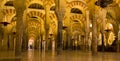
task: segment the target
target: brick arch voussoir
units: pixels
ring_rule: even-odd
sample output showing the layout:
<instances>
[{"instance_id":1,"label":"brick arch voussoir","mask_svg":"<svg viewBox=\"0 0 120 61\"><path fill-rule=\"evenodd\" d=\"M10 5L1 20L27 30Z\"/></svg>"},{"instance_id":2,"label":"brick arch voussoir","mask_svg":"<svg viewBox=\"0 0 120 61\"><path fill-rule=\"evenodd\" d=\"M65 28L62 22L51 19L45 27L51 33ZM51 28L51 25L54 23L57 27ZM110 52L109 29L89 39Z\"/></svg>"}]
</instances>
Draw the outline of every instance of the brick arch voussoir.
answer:
<instances>
[{"instance_id":1,"label":"brick arch voussoir","mask_svg":"<svg viewBox=\"0 0 120 61\"><path fill-rule=\"evenodd\" d=\"M50 0L47 4L50 8L51 7L55 5L55 4L54 0Z\"/></svg>"},{"instance_id":2,"label":"brick arch voussoir","mask_svg":"<svg viewBox=\"0 0 120 61\"><path fill-rule=\"evenodd\" d=\"M53 20L53 19L57 19L56 15L53 13L50 14L50 19Z\"/></svg>"},{"instance_id":3,"label":"brick arch voussoir","mask_svg":"<svg viewBox=\"0 0 120 61\"><path fill-rule=\"evenodd\" d=\"M43 3L43 0L36 0L38 1L34 0L27 0L26 3L27 7L32 4L35 3L41 4L42 3ZM42 5L43 5L43 4L42 4Z\"/></svg>"},{"instance_id":4,"label":"brick arch voussoir","mask_svg":"<svg viewBox=\"0 0 120 61\"><path fill-rule=\"evenodd\" d=\"M80 6L81 7L85 10L89 9L88 8L86 4L80 1L73 1L69 3L67 7L71 8L75 6ZM80 7L78 7L78 8L79 8Z\"/></svg>"},{"instance_id":5,"label":"brick arch voussoir","mask_svg":"<svg viewBox=\"0 0 120 61\"><path fill-rule=\"evenodd\" d=\"M70 20L75 20L75 19L83 21L85 19L81 16L77 15L74 15L70 17Z\"/></svg>"},{"instance_id":6,"label":"brick arch voussoir","mask_svg":"<svg viewBox=\"0 0 120 61\"><path fill-rule=\"evenodd\" d=\"M44 18L44 14L40 12L34 11L32 11L27 14L29 18L34 16L41 17L43 19Z\"/></svg>"}]
</instances>

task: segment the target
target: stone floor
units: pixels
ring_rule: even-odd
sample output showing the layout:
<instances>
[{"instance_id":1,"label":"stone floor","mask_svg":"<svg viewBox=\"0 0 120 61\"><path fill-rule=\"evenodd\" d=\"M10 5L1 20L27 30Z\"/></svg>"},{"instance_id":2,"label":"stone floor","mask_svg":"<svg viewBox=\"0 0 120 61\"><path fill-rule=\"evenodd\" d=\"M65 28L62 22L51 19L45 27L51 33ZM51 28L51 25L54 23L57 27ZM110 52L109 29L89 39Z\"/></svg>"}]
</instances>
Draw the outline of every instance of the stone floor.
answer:
<instances>
[{"instance_id":1,"label":"stone floor","mask_svg":"<svg viewBox=\"0 0 120 61\"><path fill-rule=\"evenodd\" d=\"M52 51L44 52L45 51L40 52L42 51L36 51L30 50L27 52L21 53L23 54L19 57L13 57L12 52L4 52L3 54L3 51L0 55L0 61L120 61L120 53L106 52L102 53L104 52L98 52L97 55L92 55L92 53L91 52L87 52L75 51L62 51L60 55L57 55L56 52ZM6 56L4 55L7 54Z\"/></svg>"}]
</instances>

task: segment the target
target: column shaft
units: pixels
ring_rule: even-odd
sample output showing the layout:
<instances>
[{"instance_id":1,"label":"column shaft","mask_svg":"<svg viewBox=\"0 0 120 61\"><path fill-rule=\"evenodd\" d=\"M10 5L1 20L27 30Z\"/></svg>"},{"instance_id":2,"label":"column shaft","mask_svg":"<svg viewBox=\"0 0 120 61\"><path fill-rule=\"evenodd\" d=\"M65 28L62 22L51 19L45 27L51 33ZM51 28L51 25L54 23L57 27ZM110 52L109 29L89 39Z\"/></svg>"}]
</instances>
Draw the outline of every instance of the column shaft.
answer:
<instances>
[{"instance_id":1,"label":"column shaft","mask_svg":"<svg viewBox=\"0 0 120 61\"><path fill-rule=\"evenodd\" d=\"M14 51L14 35L12 33L10 36L10 40L9 45L10 43L9 47L9 50Z\"/></svg>"},{"instance_id":2,"label":"column shaft","mask_svg":"<svg viewBox=\"0 0 120 61\"><path fill-rule=\"evenodd\" d=\"M7 26L4 26L4 31L2 44L2 49L3 51L7 51L8 49L8 39L7 35L8 37L7 32Z\"/></svg>"},{"instance_id":3,"label":"column shaft","mask_svg":"<svg viewBox=\"0 0 120 61\"><path fill-rule=\"evenodd\" d=\"M89 19L89 11L86 11L86 23L85 27L86 25L85 30L85 50L88 50L88 46L89 38L89 26L90 28Z\"/></svg>"},{"instance_id":4,"label":"column shaft","mask_svg":"<svg viewBox=\"0 0 120 61\"><path fill-rule=\"evenodd\" d=\"M71 48L72 44L71 46L71 33L72 35L71 30L71 26L70 15L70 11L69 13L70 9L69 7L66 12L66 19L64 20L65 22L65 26L67 26L66 32L67 34L66 39L67 39L66 43L67 41L67 48Z\"/></svg>"},{"instance_id":5,"label":"column shaft","mask_svg":"<svg viewBox=\"0 0 120 61\"><path fill-rule=\"evenodd\" d=\"M97 21L95 15L94 18L92 21L92 53L95 54L97 53Z\"/></svg>"},{"instance_id":6,"label":"column shaft","mask_svg":"<svg viewBox=\"0 0 120 61\"><path fill-rule=\"evenodd\" d=\"M62 16L59 12L59 16L58 14L59 18L58 16L58 36L57 45L58 51L61 50L62 50L62 31L63 27L62 29L63 24L62 22L63 18L60 16Z\"/></svg>"},{"instance_id":7,"label":"column shaft","mask_svg":"<svg viewBox=\"0 0 120 61\"><path fill-rule=\"evenodd\" d=\"M27 51L28 47L28 41L26 33L24 33L22 43L22 49L23 53L25 51Z\"/></svg>"},{"instance_id":8,"label":"column shaft","mask_svg":"<svg viewBox=\"0 0 120 61\"><path fill-rule=\"evenodd\" d=\"M49 17L49 11L50 13L49 9L50 10L48 5L44 6L46 7L45 10L45 26L46 36L45 34L46 42L46 50L48 50L49 42L48 38L49 34L49 26L50 22Z\"/></svg>"},{"instance_id":9,"label":"column shaft","mask_svg":"<svg viewBox=\"0 0 120 61\"><path fill-rule=\"evenodd\" d=\"M62 35L63 23L62 23L65 13L66 4L65 6L66 3L65 0L55 0L56 8L56 12L55 12L57 16L58 20L58 37L57 44L57 48L58 54L62 49Z\"/></svg>"},{"instance_id":10,"label":"column shaft","mask_svg":"<svg viewBox=\"0 0 120 61\"><path fill-rule=\"evenodd\" d=\"M104 48L105 46L104 42L105 38L104 40L105 28L105 17L102 22L102 51L104 51Z\"/></svg>"},{"instance_id":11,"label":"column shaft","mask_svg":"<svg viewBox=\"0 0 120 61\"><path fill-rule=\"evenodd\" d=\"M118 49L117 49L119 53L120 51L120 26L119 24L119 28L118 37Z\"/></svg>"},{"instance_id":12,"label":"column shaft","mask_svg":"<svg viewBox=\"0 0 120 61\"><path fill-rule=\"evenodd\" d=\"M24 26L23 21L23 16L24 10L21 9L23 8L20 8L16 9L16 15L17 19L16 26L16 37L15 50L15 55L17 56L21 54L22 41L23 35Z\"/></svg>"},{"instance_id":13,"label":"column shaft","mask_svg":"<svg viewBox=\"0 0 120 61\"><path fill-rule=\"evenodd\" d=\"M2 31L0 34L0 52L2 48ZM2 30L1 28L0 30Z\"/></svg>"},{"instance_id":14,"label":"column shaft","mask_svg":"<svg viewBox=\"0 0 120 61\"><path fill-rule=\"evenodd\" d=\"M93 20L93 24L92 33L92 50L93 54L97 52L97 35L96 37L97 33L97 29L96 26L97 28L96 24L97 24L96 20Z\"/></svg>"}]
</instances>

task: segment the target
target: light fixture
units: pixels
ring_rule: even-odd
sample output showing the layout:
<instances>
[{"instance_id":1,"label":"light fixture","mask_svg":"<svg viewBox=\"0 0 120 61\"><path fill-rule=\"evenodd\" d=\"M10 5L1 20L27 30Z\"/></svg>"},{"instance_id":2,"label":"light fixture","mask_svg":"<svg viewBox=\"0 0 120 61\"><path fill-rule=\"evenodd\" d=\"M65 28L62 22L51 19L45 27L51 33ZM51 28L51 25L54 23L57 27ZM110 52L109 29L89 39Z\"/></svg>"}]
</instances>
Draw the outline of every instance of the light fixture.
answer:
<instances>
[{"instance_id":1,"label":"light fixture","mask_svg":"<svg viewBox=\"0 0 120 61\"><path fill-rule=\"evenodd\" d=\"M90 24L90 27L92 27L92 24Z\"/></svg>"}]
</instances>

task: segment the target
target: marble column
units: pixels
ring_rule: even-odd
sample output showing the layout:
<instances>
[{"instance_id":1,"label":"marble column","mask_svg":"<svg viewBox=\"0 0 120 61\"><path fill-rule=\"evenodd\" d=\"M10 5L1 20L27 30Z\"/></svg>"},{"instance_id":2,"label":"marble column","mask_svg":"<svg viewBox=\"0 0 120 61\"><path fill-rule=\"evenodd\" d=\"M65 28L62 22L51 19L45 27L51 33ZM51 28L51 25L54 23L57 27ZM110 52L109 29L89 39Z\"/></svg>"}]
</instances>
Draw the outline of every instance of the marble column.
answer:
<instances>
[{"instance_id":1,"label":"marble column","mask_svg":"<svg viewBox=\"0 0 120 61\"><path fill-rule=\"evenodd\" d=\"M8 49L8 45L7 32L7 26L4 26L3 38L2 43L2 49L3 51L7 51Z\"/></svg>"},{"instance_id":2,"label":"marble column","mask_svg":"<svg viewBox=\"0 0 120 61\"><path fill-rule=\"evenodd\" d=\"M68 49L70 49L72 45L71 46L71 41L72 37L71 39L71 33L70 28L67 28L66 31L66 44L67 42L66 47Z\"/></svg>"},{"instance_id":3,"label":"marble column","mask_svg":"<svg viewBox=\"0 0 120 61\"><path fill-rule=\"evenodd\" d=\"M107 11L106 13L106 9L99 7L98 14L98 19L103 21L101 23L99 26L101 27L100 30L102 41L102 51L104 51L104 39L105 31L105 27L106 15ZM99 35L99 34L98 33L98 35Z\"/></svg>"},{"instance_id":4,"label":"marble column","mask_svg":"<svg viewBox=\"0 0 120 61\"><path fill-rule=\"evenodd\" d=\"M41 36L40 34L38 41L38 50L42 49L41 48Z\"/></svg>"},{"instance_id":5,"label":"marble column","mask_svg":"<svg viewBox=\"0 0 120 61\"><path fill-rule=\"evenodd\" d=\"M21 55L22 42L23 38L22 40L23 37L24 25L23 17L24 11L26 7L25 2L27 1L25 0L14 0L14 4L16 11L16 18L17 16L16 23L16 35L15 48L15 56L17 56Z\"/></svg>"},{"instance_id":6,"label":"marble column","mask_svg":"<svg viewBox=\"0 0 120 61\"><path fill-rule=\"evenodd\" d=\"M62 34L63 42L62 40L63 48L64 49L66 49L66 30L64 29Z\"/></svg>"},{"instance_id":7,"label":"marble column","mask_svg":"<svg viewBox=\"0 0 120 61\"><path fill-rule=\"evenodd\" d=\"M97 22L94 18L94 20L92 20L93 25L92 28L92 50L93 54L96 53L97 53L97 35L96 37L97 33Z\"/></svg>"},{"instance_id":8,"label":"marble column","mask_svg":"<svg viewBox=\"0 0 120 61\"><path fill-rule=\"evenodd\" d=\"M102 12L105 12L103 13L102 22L102 32L101 30L102 36L102 51L104 51L104 47L105 47L104 41L105 39L104 38L105 30L106 18L106 10L104 9L102 9Z\"/></svg>"},{"instance_id":9,"label":"marble column","mask_svg":"<svg viewBox=\"0 0 120 61\"><path fill-rule=\"evenodd\" d=\"M47 5L48 1L47 0L47 3L45 5L45 29L46 33L45 37L46 41L45 39L46 43L46 50L48 50L49 44L49 39L48 41L49 33L50 25L49 27L50 21L49 17L50 13L50 8L48 4Z\"/></svg>"},{"instance_id":10,"label":"marble column","mask_svg":"<svg viewBox=\"0 0 120 61\"><path fill-rule=\"evenodd\" d=\"M2 36L3 38L2 33L2 28L0 28L0 33L1 31L0 36L0 52L2 48Z\"/></svg>"},{"instance_id":11,"label":"marble column","mask_svg":"<svg viewBox=\"0 0 120 61\"><path fill-rule=\"evenodd\" d=\"M14 51L14 39L15 35L12 33L11 32L10 39L9 45L10 43L9 48L10 51Z\"/></svg>"},{"instance_id":12,"label":"marble column","mask_svg":"<svg viewBox=\"0 0 120 61\"><path fill-rule=\"evenodd\" d=\"M3 32L4 32L1 25L0 26L0 50L2 50L2 44L3 36ZM2 8L3 10L3 6L0 5L0 16L1 14L0 19L0 23L1 21L2 20L4 19L4 14ZM0 3L1 3L1 2L0 1Z\"/></svg>"},{"instance_id":13,"label":"marble column","mask_svg":"<svg viewBox=\"0 0 120 61\"><path fill-rule=\"evenodd\" d=\"M119 28L118 37L118 47L117 51L120 52L120 26L119 24Z\"/></svg>"},{"instance_id":14,"label":"marble column","mask_svg":"<svg viewBox=\"0 0 120 61\"><path fill-rule=\"evenodd\" d=\"M94 12L95 15L93 17L92 24L92 45L91 48L92 46L92 51L93 55L97 53L97 16L96 15L98 15Z\"/></svg>"},{"instance_id":15,"label":"marble column","mask_svg":"<svg viewBox=\"0 0 120 61\"><path fill-rule=\"evenodd\" d=\"M39 39L41 39L39 35L36 41L36 46L37 50L40 50L41 42L40 44L41 40Z\"/></svg>"},{"instance_id":16,"label":"marble column","mask_svg":"<svg viewBox=\"0 0 120 61\"><path fill-rule=\"evenodd\" d=\"M20 55L21 53L22 42L23 38L22 40L23 36L23 29L24 31L23 24L23 16L24 10L21 9L23 8L19 8L17 9L16 10L16 15L17 19L16 30L16 37L15 50L15 55Z\"/></svg>"},{"instance_id":17,"label":"marble column","mask_svg":"<svg viewBox=\"0 0 120 61\"><path fill-rule=\"evenodd\" d=\"M72 47L71 42L72 37L71 39L72 36L71 33L72 35L71 27L70 14L70 12L71 8L67 8L66 11L66 16L65 14L66 18L65 20L64 20L67 27L66 31L67 35L66 37L67 47L68 49Z\"/></svg>"},{"instance_id":18,"label":"marble column","mask_svg":"<svg viewBox=\"0 0 120 61\"><path fill-rule=\"evenodd\" d=\"M86 19L85 32L85 50L88 50L88 46L89 38L89 26L90 28L89 19L89 11L86 11Z\"/></svg>"},{"instance_id":19,"label":"marble column","mask_svg":"<svg viewBox=\"0 0 120 61\"><path fill-rule=\"evenodd\" d=\"M58 20L58 34L57 47L57 53L59 54L62 49L62 34L63 24L63 20L65 13L65 6L66 8L65 3L66 3L65 0L55 0L56 8L55 12Z\"/></svg>"},{"instance_id":20,"label":"marble column","mask_svg":"<svg viewBox=\"0 0 120 61\"><path fill-rule=\"evenodd\" d=\"M115 27L114 31L115 29L115 33L116 39L115 37L116 43L116 51L119 52L120 52L120 43L119 38L120 40L119 35L119 25L117 24L115 24L114 29Z\"/></svg>"},{"instance_id":21,"label":"marble column","mask_svg":"<svg viewBox=\"0 0 120 61\"><path fill-rule=\"evenodd\" d=\"M22 46L22 51L24 52L28 50L28 41L27 34L25 33L23 33Z\"/></svg>"}]
</instances>

